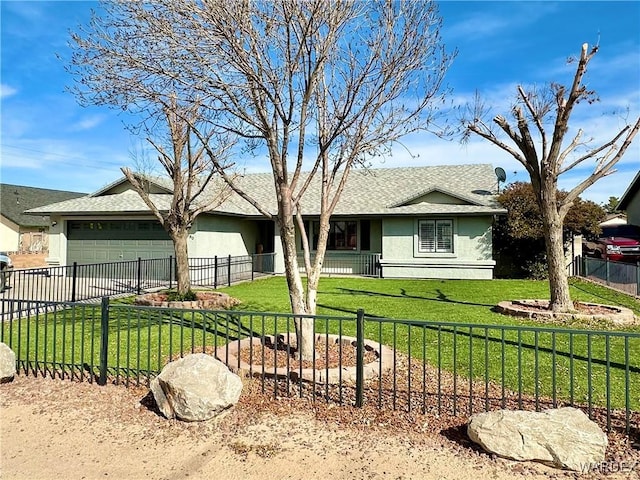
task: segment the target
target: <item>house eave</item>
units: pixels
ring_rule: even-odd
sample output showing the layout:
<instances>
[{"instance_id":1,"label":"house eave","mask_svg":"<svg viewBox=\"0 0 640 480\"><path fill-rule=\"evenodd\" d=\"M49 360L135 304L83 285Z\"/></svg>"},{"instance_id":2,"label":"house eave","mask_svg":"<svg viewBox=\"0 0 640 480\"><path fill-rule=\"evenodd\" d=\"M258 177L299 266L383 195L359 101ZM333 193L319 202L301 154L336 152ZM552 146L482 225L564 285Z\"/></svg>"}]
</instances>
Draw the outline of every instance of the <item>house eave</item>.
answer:
<instances>
[{"instance_id":1,"label":"house eave","mask_svg":"<svg viewBox=\"0 0 640 480\"><path fill-rule=\"evenodd\" d=\"M441 187L436 187L432 186L415 194L415 193L389 206L389 208L396 208L409 205L413 201L430 194L434 192L438 192L468 203L469 204L475 206L483 206L483 204L465 194Z\"/></svg>"},{"instance_id":2,"label":"house eave","mask_svg":"<svg viewBox=\"0 0 640 480\"><path fill-rule=\"evenodd\" d=\"M116 187L124 184L130 181L124 176L119 179L109 184L97 191L87 196L92 197L99 197L103 195L110 190ZM135 176L142 178L146 181L152 184L158 188L165 191L166 193L170 194L172 193L170 189L160 183L156 181L151 177L142 176L134 173Z\"/></svg>"},{"instance_id":3,"label":"house eave","mask_svg":"<svg viewBox=\"0 0 640 480\"><path fill-rule=\"evenodd\" d=\"M633 180L621 197L615 210L626 210L633 197L640 191L640 170L635 176Z\"/></svg>"}]
</instances>

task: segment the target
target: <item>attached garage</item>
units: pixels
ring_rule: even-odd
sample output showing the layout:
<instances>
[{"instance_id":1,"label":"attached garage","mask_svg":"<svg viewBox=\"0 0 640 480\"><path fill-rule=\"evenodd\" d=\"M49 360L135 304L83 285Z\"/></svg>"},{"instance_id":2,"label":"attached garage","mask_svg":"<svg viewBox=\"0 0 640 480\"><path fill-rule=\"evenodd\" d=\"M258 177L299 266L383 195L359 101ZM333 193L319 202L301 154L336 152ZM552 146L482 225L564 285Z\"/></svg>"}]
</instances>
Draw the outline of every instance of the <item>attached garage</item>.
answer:
<instances>
[{"instance_id":1,"label":"attached garage","mask_svg":"<svg viewBox=\"0 0 640 480\"><path fill-rule=\"evenodd\" d=\"M159 222L151 220L128 220L98 221L91 220L87 221L68 221L67 226L67 265L76 262L80 264L110 262L128 260L159 258L166 258L174 254L173 244L168 235Z\"/></svg>"}]
</instances>

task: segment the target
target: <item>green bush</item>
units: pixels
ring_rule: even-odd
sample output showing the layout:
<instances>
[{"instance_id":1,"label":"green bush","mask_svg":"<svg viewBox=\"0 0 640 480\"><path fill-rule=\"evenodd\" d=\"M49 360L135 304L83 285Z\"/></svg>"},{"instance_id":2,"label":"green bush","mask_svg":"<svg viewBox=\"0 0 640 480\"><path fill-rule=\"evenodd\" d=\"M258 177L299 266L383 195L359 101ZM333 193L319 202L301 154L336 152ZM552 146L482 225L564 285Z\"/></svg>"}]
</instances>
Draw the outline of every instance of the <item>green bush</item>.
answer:
<instances>
[{"instance_id":1,"label":"green bush","mask_svg":"<svg viewBox=\"0 0 640 480\"><path fill-rule=\"evenodd\" d=\"M534 257L534 259L525 262L524 269L527 275L527 278L534 280L544 280L548 279L548 269L546 257L546 254L540 253Z\"/></svg>"},{"instance_id":2,"label":"green bush","mask_svg":"<svg viewBox=\"0 0 640 480\"><path fill-rule=\"evenodd\" d=\"M167 301L171 302L180 301L194 301L198 299L196 293L191 290L187 291L185 294L181 294L175 290L171 290L167 292Z\"/></svg>"}]
</instances>

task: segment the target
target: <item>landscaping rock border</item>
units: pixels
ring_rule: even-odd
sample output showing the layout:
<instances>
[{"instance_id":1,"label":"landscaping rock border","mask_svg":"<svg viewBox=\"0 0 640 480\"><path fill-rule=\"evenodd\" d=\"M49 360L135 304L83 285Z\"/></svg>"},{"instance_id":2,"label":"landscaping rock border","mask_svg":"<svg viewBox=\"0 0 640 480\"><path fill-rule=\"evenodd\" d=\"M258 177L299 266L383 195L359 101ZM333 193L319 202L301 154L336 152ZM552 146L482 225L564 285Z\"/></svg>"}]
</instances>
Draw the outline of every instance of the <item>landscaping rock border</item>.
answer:
<instances>
[{"instance_id":1,"label":"landscaping rock border","mask_svg":"<svg viewBox=\"0 0 640 480\"><path fill-rule=\"evenodd\" d=\"M293 381L301 380L319 384L337 384L341 382L349 384L355 384L356 378L356 366L344 366L340 368L293 368L266 366L259 364L248 364L240 358L240 351L252 345L257 348L268 348L262 345L274 344L276 337L270 335L263 337L250 337L221 347L214 353L221 361L225 362L231 371L241 376L251 376L273 378L289 378ZM372 350L376 354L377 360L364 365L364 380L372 379L388 372L393 368L393 350L377 342L365 339L364 344L366 349ZM317 334L316 342L326 339L336 343L340 342L344 345L355 346L356 338L347 336ZM290 335L295 338L295 334Z\"/></svg>"},{"instance_id":2,"label":"landscaping rock border","mask_svg":"<svg viewBox=\"0 0 640 480\"><path fill-rule=\"evenodd\" d=\"M639 323L632 310L624 307L615 306L584 302L580 302L580 306L584 306L586 310L593 310L587 313L579 311L564 313L553 312L548 310L549 300L517 300L513 301L506 301L500 302L495 309L500 313L517 317L528 318L543 321L552 321L556 320L565 321L574 321L578 320L600 322L606 322L621 326L633 325Z\"/></svg>"},{"instance_id":3,"label":"landscaping rock border","mask_svg":"<svg viewBox=\"0 0 640 480\"><path fill-rule=\"evenodd\" d=\"M225 293L210 291L195 291L197 300L191 301L168 301L166 293L162 292L155 292L137 296L133 302L137 305L165 308L186 309L201 309L224 310L228 309L239 304L241 302Z\"/></svg>"}]
</instances>

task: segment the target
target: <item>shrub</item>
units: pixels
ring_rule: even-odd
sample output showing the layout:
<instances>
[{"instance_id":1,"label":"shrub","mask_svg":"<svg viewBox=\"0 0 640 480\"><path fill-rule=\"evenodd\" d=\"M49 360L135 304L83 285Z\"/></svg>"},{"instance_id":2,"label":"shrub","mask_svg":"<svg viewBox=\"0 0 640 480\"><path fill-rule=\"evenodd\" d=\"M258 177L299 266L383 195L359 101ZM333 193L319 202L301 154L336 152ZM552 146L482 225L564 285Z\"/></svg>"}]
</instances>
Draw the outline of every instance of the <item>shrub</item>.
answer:
<instances>
[{"instance_id":1,"label":"shrub","mask_svg":"<svg viewBox=\"0 0 640 480\"><path fill-rule=\"evenodd\" d=\"M198 299L196 293L191 290L187 291L185 294L181 294L175 290L171 290L167 292L167 301L173 302L176 301L194 301Z\"/></svg>"}]
</instances>

